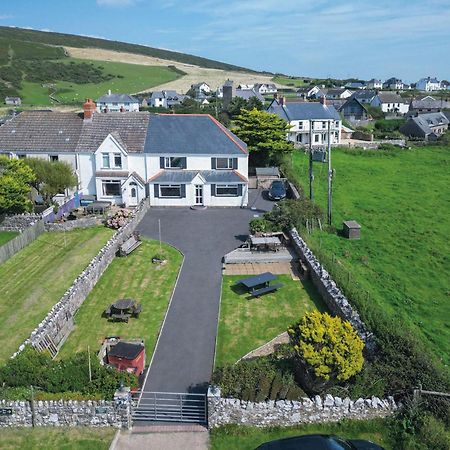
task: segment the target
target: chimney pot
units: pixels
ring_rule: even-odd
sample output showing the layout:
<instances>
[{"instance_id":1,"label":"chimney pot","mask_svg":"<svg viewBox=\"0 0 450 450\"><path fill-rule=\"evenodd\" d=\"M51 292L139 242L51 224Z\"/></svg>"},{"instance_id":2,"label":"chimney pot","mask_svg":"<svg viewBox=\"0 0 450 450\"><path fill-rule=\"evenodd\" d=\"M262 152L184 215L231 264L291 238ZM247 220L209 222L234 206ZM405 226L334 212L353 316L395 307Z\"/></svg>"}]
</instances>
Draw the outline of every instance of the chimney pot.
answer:
<instances>
[{"instance_id":1,"label":"chimney pot","mask_svg":"<svg viewBox=\"0 0 450 450\"><path fill-rule=\"evenodd\" d=\"M326 97L324 94L320 99L320 103L325 106L326 106L327 102L326 101Z\"/></svg>"}]
</instances>

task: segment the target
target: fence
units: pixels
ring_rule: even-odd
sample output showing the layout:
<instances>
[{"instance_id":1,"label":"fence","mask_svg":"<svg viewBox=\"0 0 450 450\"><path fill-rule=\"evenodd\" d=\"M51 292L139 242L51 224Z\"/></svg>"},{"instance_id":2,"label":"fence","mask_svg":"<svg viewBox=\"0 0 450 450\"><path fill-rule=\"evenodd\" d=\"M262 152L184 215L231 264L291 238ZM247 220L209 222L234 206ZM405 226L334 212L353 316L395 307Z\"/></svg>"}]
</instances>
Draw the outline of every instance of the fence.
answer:
<instances>
[{"instance_id":1,"label":"fence","mask_svg":"<svg viewBox=\"0 0 450 450\"><path fill-rule=\"evenodd\" d=\"M44 222L52 222L61 218L63 215L80 206L81 195L77 191L72 198L68 201L59 207L57 213L54 213L52 209L49 209L49 213L46 213L47 209L43 214L43 218Z\"/></svg>"},{"instance_id":2,"label":"fence","mask_svg":"<svg viewBox=\"0 0 450 450\"><path fill-rule=\"evenodd\" d=\"M0 247L0 263L3 263L26 246L33 241L42 234L45 230L44 224L42 220L40 220L33 225L32 225L27 228L17 236Z\"/></svg>"}]
</instances>

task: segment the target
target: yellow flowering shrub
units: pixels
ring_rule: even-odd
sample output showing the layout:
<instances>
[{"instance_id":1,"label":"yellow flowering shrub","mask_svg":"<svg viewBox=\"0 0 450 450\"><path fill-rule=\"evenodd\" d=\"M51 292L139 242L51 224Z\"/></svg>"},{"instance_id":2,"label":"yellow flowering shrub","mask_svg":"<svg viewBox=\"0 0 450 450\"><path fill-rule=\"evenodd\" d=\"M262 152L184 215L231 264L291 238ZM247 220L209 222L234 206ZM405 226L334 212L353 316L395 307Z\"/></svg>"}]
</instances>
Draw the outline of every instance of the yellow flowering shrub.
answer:
<instances>
[{"instance_id":1,"label":"yellow flowering shrub","mask_svg":"<svg viewBox=\"0 0 450 450\"><path fill-rule=\"evenodd\" d=\"M338 317L333 317L328 314L317 311L312 311L305 314L301 321L288 328L288 332L292 344L298 357L313 369L316 376L325 380L335 379L339 381L345 381L362 370L364 362L363 351L364 343L350 323Z\"/></svg>"}]
</instances>

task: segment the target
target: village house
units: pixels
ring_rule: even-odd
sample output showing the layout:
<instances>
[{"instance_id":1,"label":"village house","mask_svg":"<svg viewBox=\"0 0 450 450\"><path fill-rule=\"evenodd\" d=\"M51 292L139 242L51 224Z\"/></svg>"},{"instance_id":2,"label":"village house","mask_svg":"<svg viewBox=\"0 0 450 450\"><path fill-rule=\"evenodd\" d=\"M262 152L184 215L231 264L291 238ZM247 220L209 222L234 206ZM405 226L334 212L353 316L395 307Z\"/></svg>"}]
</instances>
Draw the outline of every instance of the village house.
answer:
<instances>
[{"instance_id":1,"label":"village house","mask_svg":"<svg viewBox=\"0 0 450 450\"><path fill-rule=\"evenodd\" d=\"M414 117L410 117L406 123L399 128L400 132L410 138L422 139L426 141L436 141L448 129L449 123L449 119L441 112L432 113L422 114Z\"/></svg>"},{"instance_id":2,"label":"village house","mask_svg":"<svg viewBox=\"0 0 450 450\"><path fill-rule=\"evenodd\" d=\"M320 87L316 86L311 86L309 87L303 87L299 88L296 90L297 96L306 99L321 98L321 97L325 96L325 90L322 90Z\"/></svg>"},{"instance_id":3,"label":"village house","mask_svg":"<svg viewBox=\"0 0 450 450\"><path fill-rule=\"evenodd\" d=\"M345 88L350 89L366 89L366 85L365 82L350 82L345 85Z\"/></svg>"},{"instance_id":4,"label":"village house","mask_svg":"<svg viewBox=\"0 0 450 450\"><path fill-rule=\"evenodd\" d=\"M338 99L345 99L349 98L352 94L352 91L349 90L345 88L335 88L331 89L328 89L322 90L325 94L327 100Z\"/></svg>"},{"instance_id":5,"label":"village house","mask_svg":"<svg viewBox=\"0 0 450 450\"><path fill-rule=\"evenodd\" d=\"M271 83L256 83L253 88L254 90L262 95L269 94L273 94L277 93L277 89L275 84Z\"/></svg>"},{"instance_id":6,"label":"village house","mask_svg":"<svg viewBox=\"0 0 450 450\"><path fill-rule=\"evenodd\" d=\"M160 91L154 91L147 102L148 106L157 108L159 107L166 108L170 108L174 106L179 105L186 97L185 95L179 94L174 90L164 90Z\"/></svg>"},{"instance_id":7,"label":"village house","mask_svg":"<svg viewBox=\"0 0 450 450\"><path fill-rule=\"evenodd\" d=\"M20 97L5 97L5 104L8 105L20 106L22 103L22 101Z\"/></svg>"},{"instance_id":8,"label":"village house","mask_svg":"<svg viewBox=\"0 0 450 450\"><path fill-rule=\"evenodd\" d=\"M209 115L150 114L143 112L125 112L121 114L101 114L96 112L96 104L90 99L84 104L82 114L45 111L25 111L0 128L0 153L14 157L39 157L44 159L65 161L72 166L78 178L77 190L83 195L95 195L97 200L134 207L144 198L149 197L153 206L247 206L248 153L246 145L230 131Z\"/></svg>"},{"instance_id":9,"label":"village house","mask_svg":"<svg viewBox=\"0 0 450 450\"><path fill-rule=\"evenodd\" d=\"M430 96L427 96L421 99L412 99L409 106L409 112L413 115L431 112L438 112L442 111L446 109L450 109L450 101L442 99L436 99Z\"/></svg>"},{"instance_id":10,"label":"village house","mask_svg":"<svg viewBox=\"0 0 450 450\"><path fill-rule=\"evenodd\" d=\"M383 88L383 84L381 80L372 78L374 79L369 80L366 85L367 89L374 89L376 90L381 89Z\"/></svg>"},{"instance_id":11,"label":"village house","mask_svg":"<svg viewBox=\"0 0 450 450\"><path fill-rule=\"evenodd\" d=\"M401 114L403 115L407 113L409 109L409 105L399 94L392 92L379 92L373 99L371 102L372 106L380 108L385 113L390 113Z\"/></svg>"},{"instance_id":12,"label":"village house","mask_svg":"<svg viewBox=\"0 0 450 450\"><path fill-rule=\"evenodd\" d=\"M351 97L356 99L361 103L365 104L369 104L371 105L378 93L376 90L361 90L354 92Z\"/></svg>"},{"instance_id":13,"label":"village house","mask_svg":"<svg viewBox=\"0 0 450 450\"><path fill-rule=\"evenodd\" d=\"M347 100L344 104L339 111L347 120L352 121L357 121L366 120L370 119L370 115L367 110L366 105L362 103L357 99L352 97Z\"/></svg>"},{"instance_id":14,"label":"village house","mask_svg":"<svg viewBox=\"0 0 450 450\"><path fill-rule=\"evenodd\" d=\"M251 89L243 89L235 88L233 81L228 79L224 83L221 89L223 101L223 106L226 110L231 102L233 98L239 97L245 100L249 100L251 98L257 98L260 102L264 103L265 99L260 93L253 88Z\"/></svg>"},{"instance_id":15,"label":"village house","mask_svg":"<svg viewBox=\"0 0 450 450\"><path fill-rule=\"evenodd\" d=\"M394 77L387 79L383 84L383 89L394 90L403 90L404 88L404 84L401 79L398 79Z\"/></svg>"},{"instance_id":16,"label":"village house","mask_svg":"<svg viewBox=\"0 0 450 450\"><path fill-rule=\"evenodd\" d=\"M110 89L107 94L99 98L96 102L97 108L97 112L107 113L112 112L134 112L139 111L139 99L127 94L113 94Z\"/></svg>"},{"instance_id":17,"label":"village house","mask_svg":"<svg viewBox=\"0 0 450 450\"><path fill-rule=\"evenodd\" d=\"M199 82L201 83L192 84L190 89L188 93L191 97L200 102L204 102L210 95L212 91L211 92L211 88L207 83L203 82Z\"/></svg>"},{"instance_id":18,"label":"village house","mask_svg":"<svg viewBox=\"0 0 450 450\"><path fill-rule=\"evenodd\" d=\"M331 138L331 145L340 145L342 123L339 114L333 106L327 104L326 98L322 98L320 102L286 102L284 98L280 97L279 99L273 99L266 111L276 114L281 118L287 121L291 126L286 139L300 146L310 145L310 135L312 139L311 146L323 146L328 144L328 128L330 124Z\"/></svg>"},{"instance_id":19,"label":"village house","mask_svg":"<svg viewBox=\"0 0 450 450\"><path fill-rule=\"evenodd\" d=\"M428 92L433 91L437 91L441 89L441 82L439 81L435 78L427 77L428 78L423 78L419 80L416 84L416 89L419 90Z\"/></svg>"}]
</instances>

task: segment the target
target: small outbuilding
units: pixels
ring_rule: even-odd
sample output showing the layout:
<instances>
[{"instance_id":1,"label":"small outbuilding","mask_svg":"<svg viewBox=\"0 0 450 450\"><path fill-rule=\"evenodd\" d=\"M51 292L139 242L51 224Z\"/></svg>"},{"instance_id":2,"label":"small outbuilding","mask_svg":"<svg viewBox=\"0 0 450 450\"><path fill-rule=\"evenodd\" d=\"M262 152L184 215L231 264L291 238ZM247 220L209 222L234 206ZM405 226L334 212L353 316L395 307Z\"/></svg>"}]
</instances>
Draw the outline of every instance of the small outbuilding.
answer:
<instances>
[{"instance_id":1,"label":"small outbuilding","mask_svg":"<svg viewBox=\"0 0 450 450\"><path fill-rule=\"evenodd\" d=\"M145 346L141 343L134 343L119 341L117 344L110 348L107 354L107 363L120 371L125 371L136 374L138 376L144 371L145 365Z\"/></svg>"},{"instance_id":2,"label":"small outbuilding","mask_svg":"<svg viewBox=\"0 0 450 450\"><path fill-rule=\"evenodd\" d=\"M349 239L360 239L360 233L361 227L356 221L352 220L348 221L344 221L343 224L343 236Z\"/></svg>"}]
</instances>

